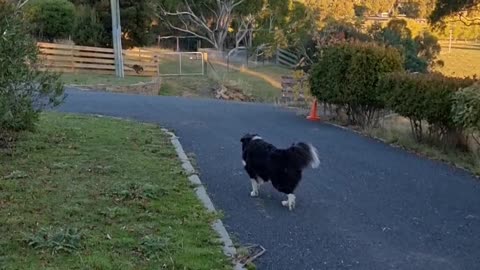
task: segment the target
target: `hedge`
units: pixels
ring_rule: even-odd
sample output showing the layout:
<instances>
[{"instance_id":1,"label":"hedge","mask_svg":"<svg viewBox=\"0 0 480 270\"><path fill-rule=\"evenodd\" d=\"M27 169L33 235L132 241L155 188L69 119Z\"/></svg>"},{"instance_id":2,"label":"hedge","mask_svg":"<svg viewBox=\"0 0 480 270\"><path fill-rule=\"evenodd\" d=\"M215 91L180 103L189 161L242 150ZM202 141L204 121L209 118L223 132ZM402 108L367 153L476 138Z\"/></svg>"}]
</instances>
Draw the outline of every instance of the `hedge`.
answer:
<instances>
[{"instance_id":1,"label":"hedge","mask_svg":"<svg viewBox=\"0 0 480 270\"><path fill-rule=\"evenodd\" d=\"M348 118L350 124L357 124L364 127L374 125L378 122L378 112L385 107L385 103L382 97L381 88L376 87L382 74L398 71L401 71L403 64L402 59L398 51L392 48L388 48L371 43L349 43L325 47L320 53L319 61L313 66L310 78L311 92L319 101L330 104L334 104L346 111Z\"/></svg>"},{"instance_id":2,"label":"hedge","mask_svg":"<svg viewBox=\"0 0 480 270\"><path fill-rule=\"evenodd\" d=\"M453 116L453 120L455 124L465 129L479 146L480 144L480 83L471 86L460 90L461 91L456 92L453 98L453 105L452 110Z\"/></svg>"},{"instance_id":3,"label":"hedge","mask_svg":"<svg viewBox=\"0 0 480 270\"><path fill-rule=\"evenodd\" d=\"M33 129L40 113L43 108L60 104L64 98L64 90L58 74L49 73L41 71L35 68L38 63L38 50L35 40L28 34L28 26L25 22L21 10L10 4L0 0L0 140L3 133L22 130Z\"/></svg>"},{"instance_id":4,"label":"hedge","mask_svg":"<svg viewBox=\"0 0 480 270\"><path fill-rule=\"evenodd\" d=\"M423 127L428 127L428 134L430 138L444 141L461 134L462 128L454 120L454 114L452 113L453 99L455 92L462 88L469 86L473 84L473 80L467 79L446 77L438 73L424 74L393 73L382 76L378 88L384 89L384 98L389 109L409 119L412 127L412 131L416 140L421 141L425 139L426 131ZM458 137L452 139L457 140Z\"/></svg>"}]
</instances>

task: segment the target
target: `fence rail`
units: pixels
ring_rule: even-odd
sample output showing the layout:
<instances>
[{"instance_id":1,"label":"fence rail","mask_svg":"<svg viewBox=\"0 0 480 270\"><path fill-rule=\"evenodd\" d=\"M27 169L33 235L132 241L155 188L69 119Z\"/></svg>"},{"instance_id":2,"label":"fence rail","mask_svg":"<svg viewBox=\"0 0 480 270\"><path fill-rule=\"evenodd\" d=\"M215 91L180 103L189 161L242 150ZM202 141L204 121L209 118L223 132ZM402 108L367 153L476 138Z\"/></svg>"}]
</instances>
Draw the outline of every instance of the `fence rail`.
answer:
<instances>
[{"instance_id":1,"label":"fence rail","mask_svg":"<svg viewBox=\"0 0 480 270\"><path fill-rule=\"evenodd\" d=\"M298 56L286 50L282 49L278 49L277 52L277 64L289 67L289 68L293 68L294 67L298 64L299 60Z\"/></svg>"},{"instance_id":2,"label":"fence rail","mask_svg":"<svg viewBox=\"0 0 480 270\"><path fill-rule=\"evenodd\" d=\"M104 48L59 44L38 42L37 45L40 51L41 68L55 71L71 73L80 72L92 72L102 74L115 74L114 50L110 48ZM123 51L125 74L139 76L158 76L158 61L156 53L152 51L137 48Z\"/></svg>"}]
</instances>

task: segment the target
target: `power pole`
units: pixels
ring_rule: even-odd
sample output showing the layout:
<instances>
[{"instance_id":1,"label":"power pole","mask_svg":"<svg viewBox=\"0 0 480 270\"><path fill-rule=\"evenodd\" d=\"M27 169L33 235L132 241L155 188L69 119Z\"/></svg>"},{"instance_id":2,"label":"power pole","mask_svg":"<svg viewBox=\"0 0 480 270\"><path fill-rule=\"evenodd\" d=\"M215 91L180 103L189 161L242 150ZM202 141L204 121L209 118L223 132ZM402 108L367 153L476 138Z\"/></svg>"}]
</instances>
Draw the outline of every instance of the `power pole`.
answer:
<instances>
[{"instance_id":1,"label":"power pole","mask_svg":"<svg viewBox=\"0 0 480 270\"><path fill-rule=\"evenodd\" d=\"M115 62L115 66L116 76L119 78L124 78L124 67L122 51L121 32L120 13L119 0L111 0L111 5L112 27L112 38L114 50Z\"/></svg>"}]
</instances>

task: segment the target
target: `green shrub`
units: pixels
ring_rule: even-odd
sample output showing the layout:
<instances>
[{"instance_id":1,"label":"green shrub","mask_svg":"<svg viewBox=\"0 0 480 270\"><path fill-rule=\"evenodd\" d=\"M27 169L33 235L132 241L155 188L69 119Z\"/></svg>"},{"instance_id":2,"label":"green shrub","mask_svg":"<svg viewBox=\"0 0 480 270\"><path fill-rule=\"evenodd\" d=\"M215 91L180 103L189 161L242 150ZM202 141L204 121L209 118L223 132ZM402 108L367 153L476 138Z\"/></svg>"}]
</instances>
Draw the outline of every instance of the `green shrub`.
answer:
<instances>
[{"instance_id":1,"label":"green shrub","mask_svg":"<svg viewBox=\"0 0 480 270\"><path fill-rule=\"evenodd\" d=\"M52 42L56 39L68 38L72 31L74 25L75 7L69 0L43 0L41 1L35 1L28 5L26 14L30 27L31 32L38 38Z\"/></svg>"},{"instance_id":2,"label":"green shrub","mask_svg":"<svg viewBox=\"0 0 480 270\"><path fill-rule=\"evenodd\" d=\"M477 84L464 88L459 91L455 93L452 111L453 115L453 120L457 125L462 127L467 132L471 135L475 142L480 145L480 138L478 137L480 134L480 84Z\"/></svg>"},{"instance_id":3,"label":"green shrub","mask_svg":"<svg viewBox=\"0 0 480 270\"><path fill-rule=\"evenodd\" d=\"M402 70L402 62L400 54L394 49L368 43L350 43L327 47L320 52L319 60L312 69L310 80L312 94L320 101L329 104L333 104L345 110L348 116L349 124L358 124L363 127L375 125L378 121L378 112L386 106L377 86L381 74Z\"/></svg>"},{"instance_id":4,"label":"green shrub","mask_svg":"<svg viewBox=\"0 0 480 270\"><path fill-rule=\"evenodd\" d=\"M35 68L38 63L37 58L38 50L35 42L29 35L21 13L10 4L0 0L0 135L7 131L15 131L33 128L34 124L37 119L39 112L46 106L59 104L62 100L63 94L63 87L59 81L59 76L54 74L43 72Z\"/></svg>"},{"instance_id":5,"label":"green shrub","mask_svg":"<svg viewBox=\"0 0 480 270\"><path fill-rule=\"evenodd\" d=\"M54 254L62 252L68 253L72 253L82 248L81 241L82 236L78 229L72 228L55 228L49 227L47 228L42 228L37 232L35 234L31 234L26 237L25 241L28 245L28 246L38 250L47 250Z\"/></svg>"},{"instance_id":6,"label":"green shrub","mask_svg":"<svg viewBox=\"0 0 480 270\"><path fill-rule=\"evenodd\" d=\"M77 7L75 22L72 33L72 38L75 44L79 45L88 46L102 46L105 42L105 38L106 34L102 24L98 18L97 12L89 6L82 5Z\"/></svg>"},{"instance_id":7,"label":"green shrub","mask_svg":"<svg viewBox=\"0 0 480 270\"><path fill-rule=\"evenodd\" d=\"M410 121L413 135L417 141L421 141L425 139L425 132L428 131L429 138L446 142L453 144L457 144L462 130L459 126L455 124L452 113L453 96L456 91L473 83L471 79L463 79L446 77L440 74L420 74L392 73L382 77L379 87L385 90L385 99L389 108L402 116L407 117ZM424 127L428 127L427 131Z\"/></svg>"}]
</instances>

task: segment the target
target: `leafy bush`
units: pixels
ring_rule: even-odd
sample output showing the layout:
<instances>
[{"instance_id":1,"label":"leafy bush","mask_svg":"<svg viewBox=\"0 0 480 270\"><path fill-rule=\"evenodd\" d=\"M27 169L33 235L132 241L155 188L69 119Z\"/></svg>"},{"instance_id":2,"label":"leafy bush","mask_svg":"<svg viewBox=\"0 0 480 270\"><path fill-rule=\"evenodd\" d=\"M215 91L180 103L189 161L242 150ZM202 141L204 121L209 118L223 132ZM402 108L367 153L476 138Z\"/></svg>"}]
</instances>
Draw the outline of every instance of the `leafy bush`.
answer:
<instances>
[{"instance_id":1,"label":"leafy bush","mask_svg":"<svg viewBox=\"0 0 480 270\"><path fill-rule=\"evenodd\" d=\"M128 48L142 46L155 43L156 37L152 31L152 27L157 20L156 11L153 4L156 1L146 0L120 0L120 11L122 30L122 44L123 48ZM96 32L91 34L97 37L88 40L83 32L81 40L78 35L76 38L79 45L88 45L80 42L85 41L90 42L95 41L100 43L101 47L112 47L112 24L110 0L69 0L74 4L80 13L84 13L81 6L87 6L85 13L90 8L97 18L87 22L89 16L85 14L79 14L86 23L82 31L89 28ZM99 32L98 25L102 26L102 32ZM178 1L173 1L176 5Z\"/></svg>"},{"instance_id":2,"label":"leafy bush","mask_svg":"<svg viewBox=\"0 0 480 270\"><path fill-rule=\"evenodd\" d=\"M48 228L42 228L34 234L28 235L25 240L29 247L39 250L46 250L50 251L54 254L62 252L68 253L72 253L82 248L81 241L81 235L79 230L73 228L59 229L50 227Z\"/></svg>"},{"instance_id":3,"label":"leafy bush","mask_svg":"<svg viewBox=\"0 0 480 270\"><path fill-rule=\"evenodd\" d=\"M385 97L388 107L397 113L409 119L411 124L413 134L416 140L420 141L424 140L425 134L425 122L427 123L428 133L431 139L441 140L453 144L457 144L461 134L461 129L455 124L452 113L451 114L454 93L461 88L472 84L473 80L447 77L440 74L416 74L394 73L383 76L379 85L380 89L385 89Z\"/></svg>"},{"instance_id":4,"label":"leafy bush","mask_svg":"<svg viewBox=\"0 0 480 270\"><path fill-rule=\"evenodd\" d=\"M36 67L38 63L37 55L38 51L35 41L29 36L26 25L19 10L17 10L10 4L0 0L0 134L7 131L15 131L33 128L34 124L38 117L39 112L48 105L57 105L62 101L63 95L63 87L59 81L58 75L40 71Z\"/></svg>"},{"instance_id":5,"label":"leafy bush","mask_svg":"<svg viewBox=\"0 0 480 270\"><path fill-rule=\"evenodd\" d=\"M72 38L75 43L80 45L87 46L100 46L105 43L104 37L107 35L105 31L101 22L99 21L97 13L94 9L89 6L82 5L77 7L76 15L72 33Z\"/></svg>"},{"instance_id":6,"label":"leafy bush","mask_svg":"<svg viewBox=\"0 0 480 270\"><path fill-rule=\"evenodd\" d=\"M321 51L318 62L314 66L311 73L310 80L312 93L320 101L325 103L334 104L345 110L349 118L349 124L358 124L364 127L374 125L378 122L378 112L386 106L377 86L379 79L382 74L402 70L402 61L400 55L395 49L382 47L374 44L366 43L352 43L350 44L343 44L327 47Z\"/></svg>"},{"instance_id":7,"label":"leafy bush","mask_svg":"<svg viewBox=\"0 0 480 270\"><path fill-rule=\"evenodd\" d=\"M55 39L68 38L73 29L75 12L75 7L69 0L43 0L41 1L35 1L28 5L27 16L28 21L31 25L30 27L31 31L37 38L46 40L51 42Z\"/></svg>"},{"instance_id":8,"label":"leafy bush","mask_svg":"<svg viewBox=\"0 0 480 270\"><path fill-rule=\"evenodd\" d=\"M412 30L413 26L408 24L410 23L403 19L392 19L385 28L378 24L374 24L369 28L369 32L374 40L380 43L397 48L401 53L404 59L404 66L407 71L427 73L429 67L433 67L437 64L436 60L441 48L436 37L427 31L420 31L417 36L413 38Z\"/></svg>"},{"instance_id":9,"label":"leafy bush","mask_svg":"<svg viewBox=\"0 0 480 270\"><path fill-rule=\"evenodd\" d=\"M478 137L480 133L480 84L476 84L471 86L463 89L455 93L452 111L453 115L453 120L456 125L460 126L470 133L475 142L480 145L480 138Z\"/></svg>"}]
</instances>

